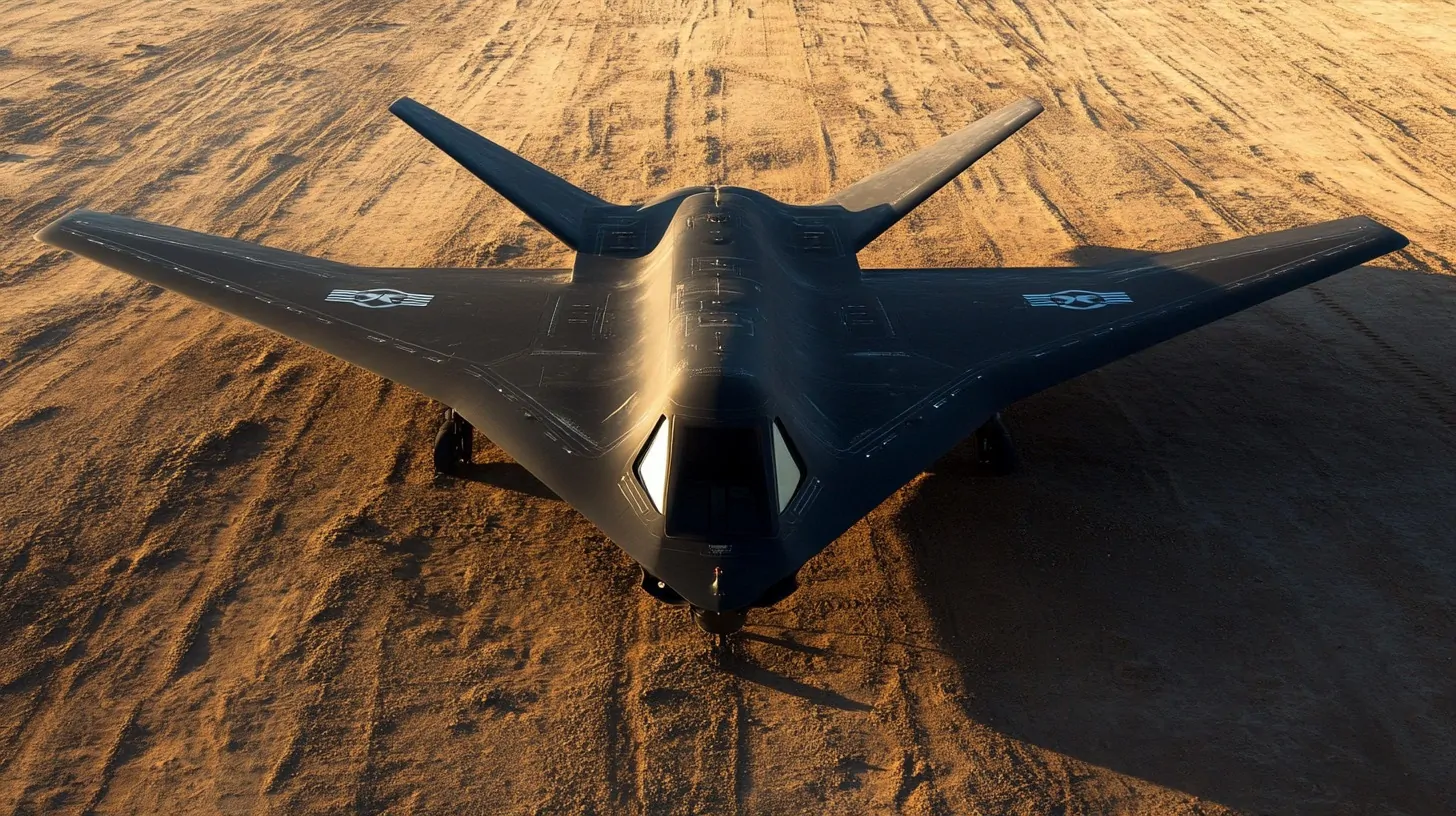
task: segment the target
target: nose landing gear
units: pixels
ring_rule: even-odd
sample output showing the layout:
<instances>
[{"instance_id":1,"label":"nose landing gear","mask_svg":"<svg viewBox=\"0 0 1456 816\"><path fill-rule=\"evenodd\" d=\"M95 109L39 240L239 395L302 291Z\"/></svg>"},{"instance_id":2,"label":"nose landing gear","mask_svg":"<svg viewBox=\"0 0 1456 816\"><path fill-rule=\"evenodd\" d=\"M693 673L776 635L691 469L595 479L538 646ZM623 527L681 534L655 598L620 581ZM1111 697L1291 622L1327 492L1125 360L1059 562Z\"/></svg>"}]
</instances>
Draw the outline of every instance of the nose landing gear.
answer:
<instances>
[{"instance_id":1,"label":"nose landing gear","mask_svg":"<svg viewBox=\"0 0 1456 816\"><path fill-rule=\"evenodd\" d=\"M747 610L738 610L723 612L714 612L699 608L693 606L692 615L695 622L704 632L722 637L730 635L738 631L744 626L747 616Z\"/></svg>"},{"instance_id":2,"label":"nose landing gear","mask_svg":"<svg viewBox=\"0 0 1456 816\"><path fill-rule=\"evenodd\" d=\"M747 618L747 610L737 610L721 612L714 612L696 607L692 607L691 612L694 622L705 632L713 636L713 656L720 664L725 662L732 657L733 635L743 627Z\"/></svg>"}]
</instances>

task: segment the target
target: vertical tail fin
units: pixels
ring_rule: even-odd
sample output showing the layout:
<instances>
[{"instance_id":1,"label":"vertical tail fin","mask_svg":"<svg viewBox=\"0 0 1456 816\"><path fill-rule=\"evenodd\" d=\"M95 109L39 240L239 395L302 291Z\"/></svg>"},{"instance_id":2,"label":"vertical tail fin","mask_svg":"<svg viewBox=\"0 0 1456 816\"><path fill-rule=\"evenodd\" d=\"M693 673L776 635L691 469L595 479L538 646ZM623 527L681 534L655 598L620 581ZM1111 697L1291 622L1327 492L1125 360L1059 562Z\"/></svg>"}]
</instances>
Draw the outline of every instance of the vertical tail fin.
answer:
<instances>
[{"instance_id":1,"label":"vertical tail fin","mask_svg":"<svg viewBox=\"0 0 1456 816\"><path fill-rule=\"evenodd\" d=\"M402 97L390 106L390 111L574 250L580 251L587 240L583 228L585 211L592 208L612 206L607 202L597 197L407 97Z\"/></svg>"},{"instance_id":2,"label":"vertical tail fin","mask_svg":"<svg viewBox=\"0 0 1456 816\"><path fill-rule=\"evenodd\" d=\"M829 206L838 205L848 211L846 234L856 253L956 176L1043 111L1042 104L1027 97L991 114L843 190L820 204Z\"/></svg>"}]
</instances>

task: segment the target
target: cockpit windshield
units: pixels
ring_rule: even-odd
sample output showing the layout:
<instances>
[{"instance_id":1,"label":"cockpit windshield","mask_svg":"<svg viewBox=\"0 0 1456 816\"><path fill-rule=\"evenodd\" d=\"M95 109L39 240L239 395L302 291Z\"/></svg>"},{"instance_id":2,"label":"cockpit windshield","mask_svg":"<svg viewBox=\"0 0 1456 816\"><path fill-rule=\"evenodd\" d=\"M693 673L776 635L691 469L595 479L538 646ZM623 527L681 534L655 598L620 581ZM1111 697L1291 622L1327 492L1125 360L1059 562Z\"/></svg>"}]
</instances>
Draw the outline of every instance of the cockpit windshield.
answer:
<instances>
[{"instance_id":1,"label":"cockpit windshield","mask_svg":"<svg viewBox=\"0 0 1456 816\"><path fill-rule=\"evenodd\" d=\"M779 423L732 427L697 425L663 418L647 441L635 469L655 508L666 517L667 534L674 537L767 536L772 532L776 513L783 512L795 494L803 473Z\"/></svg>"},{"instance_id":2,"label":"cockpit windshield","mask_svg":"<svg viewBox=\"0 0 1456 816\"><path fill-rule=\"evenodd\" d=\"M674 430L670 460L667 511L667 534L671 536L704 536L708 535L765 536L771 532L774 508L771 496L770 472L765 460L766 444L760 429L752 427L711 427L679 425Z\"/></svg>"}]
</instances>

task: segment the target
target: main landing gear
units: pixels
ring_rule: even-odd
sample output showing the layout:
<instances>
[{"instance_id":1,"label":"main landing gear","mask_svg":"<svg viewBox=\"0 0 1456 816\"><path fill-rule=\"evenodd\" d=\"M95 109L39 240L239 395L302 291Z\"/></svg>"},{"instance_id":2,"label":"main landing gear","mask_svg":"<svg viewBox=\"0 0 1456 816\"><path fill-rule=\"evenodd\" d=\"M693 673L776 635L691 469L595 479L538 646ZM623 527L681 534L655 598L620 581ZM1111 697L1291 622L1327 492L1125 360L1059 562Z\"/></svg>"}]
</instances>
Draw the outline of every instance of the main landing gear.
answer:
<instances>
[{"instance_id":1,"label":"main landing gear","mask_svg":"<svg viewBox=\"0 0 1456 816\"><path fill-rule=\"evenodd\" d=\"M463 476L473 461L473 426L452 409L446 409L444 420L436 436L433 454L435 471L439 474L454 476Z\"/></svg>"},{"instance_id":2,"label":"main landing gear","mask_svg":"<svg viewBox=\"0 0 1456 816\"><path fill-rule=\"evenodd\" d=\"M1007 476L1017 468L1017 458L1014 445L999 413L996 413L975 431L972 438L976 468L980 473L990 476Z\"/></svg>"}]
</instances>

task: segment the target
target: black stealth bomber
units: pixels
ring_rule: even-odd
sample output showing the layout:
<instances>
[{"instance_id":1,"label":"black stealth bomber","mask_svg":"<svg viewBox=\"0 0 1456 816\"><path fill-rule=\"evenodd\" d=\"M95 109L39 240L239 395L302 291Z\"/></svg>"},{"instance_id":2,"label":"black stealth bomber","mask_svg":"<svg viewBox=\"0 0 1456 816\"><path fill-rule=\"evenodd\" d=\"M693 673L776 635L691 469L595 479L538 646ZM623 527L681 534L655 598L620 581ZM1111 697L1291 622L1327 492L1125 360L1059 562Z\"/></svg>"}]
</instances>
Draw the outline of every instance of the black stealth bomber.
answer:
<instances>
[{"instance_id":1,"label":"black stealth bomber","mask_svg":"<svg viewBox=\"0 0 1456 816\"><path fill-rule=\"evenodd\" d=\"M1009 462L1009 443L996 413L1019 399L1255 304L1401 248L1406 238L1366 217L1354 217L1095 268L860 269L855 253L1043 109L1030 98L1011 104L816 205L789 205L747 188L708 186L683 189L638 206L608 203L407 98L390 110L577 252L572 269L393 269L357 267L114 215L78 210L46 227L37 238L299 340L450 405L436 444L437 468L454 472L470 460L472 427L477 427L641 564L644 589L665 601L689 604L703 628L722 635L739 627L750 607L770 605L794 590L797 570L876 505L967 436L992 467Z\"/></svg>"}]
</instances>

